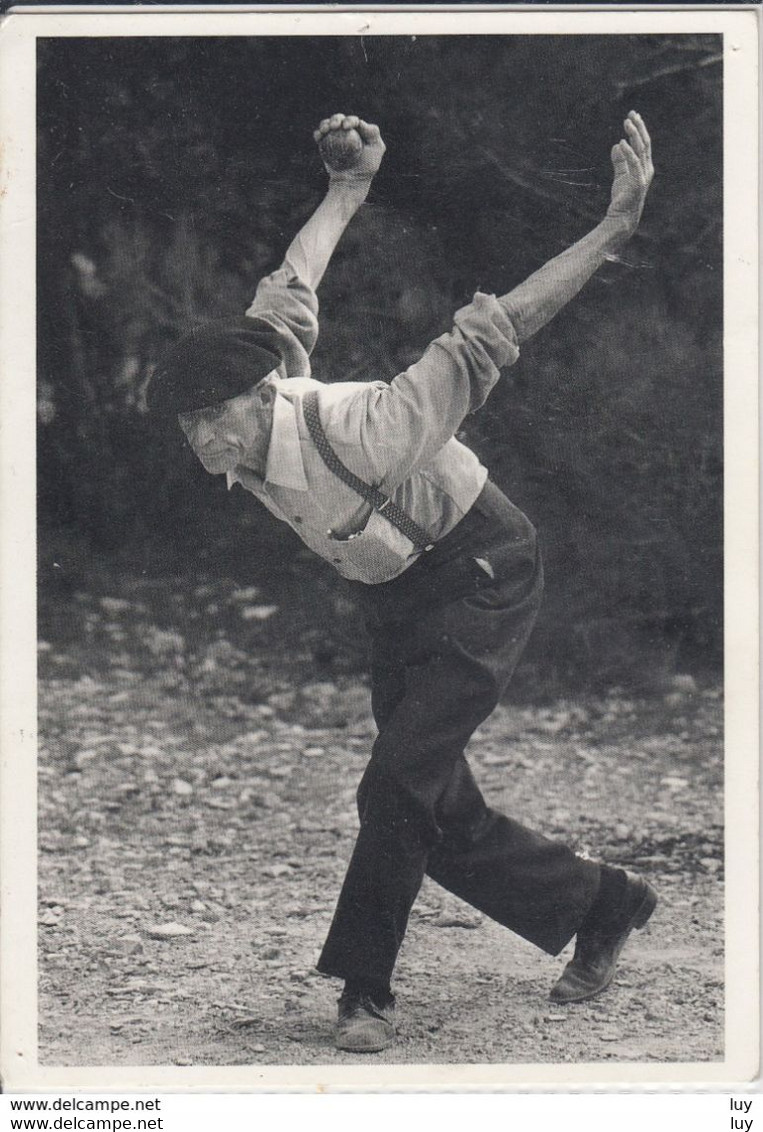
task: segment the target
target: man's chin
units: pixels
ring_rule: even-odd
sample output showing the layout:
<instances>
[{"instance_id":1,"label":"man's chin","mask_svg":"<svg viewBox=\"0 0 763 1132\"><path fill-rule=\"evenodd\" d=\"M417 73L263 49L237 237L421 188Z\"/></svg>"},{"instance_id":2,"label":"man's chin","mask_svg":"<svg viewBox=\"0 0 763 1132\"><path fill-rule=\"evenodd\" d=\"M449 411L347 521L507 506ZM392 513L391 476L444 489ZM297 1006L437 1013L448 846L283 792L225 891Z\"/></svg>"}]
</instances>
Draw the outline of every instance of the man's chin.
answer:
<instances>
[{"instance_id":1,"label":"man's chin","mask_svg":"<svg viewBox=\"0 0 763 1132\"><path fill-rule=\"evenodd\" d=\"M239 461L238 453L227 452L215 456L209 455L204 455L200 457L202 463L206 471L210 474L222 474L233 471Z\"/></svg>"}]
</instances>

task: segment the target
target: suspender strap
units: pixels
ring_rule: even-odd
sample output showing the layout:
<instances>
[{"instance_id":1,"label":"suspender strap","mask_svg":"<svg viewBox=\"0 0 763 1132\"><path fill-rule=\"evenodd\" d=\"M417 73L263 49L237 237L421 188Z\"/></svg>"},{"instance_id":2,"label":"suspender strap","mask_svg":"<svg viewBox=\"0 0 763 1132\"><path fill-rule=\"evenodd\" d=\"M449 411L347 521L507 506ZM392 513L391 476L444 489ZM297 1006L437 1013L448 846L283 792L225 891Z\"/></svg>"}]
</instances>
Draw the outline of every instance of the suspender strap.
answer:
<instances>
[{"instance_id":1,"label":"suspender strap","mask_svg":"<svg viewBox=\"0 0 763 1132\"><path fill-rule=\"evenodd\" d=\"M359 494L413 543L416 548L421 551L430 550L434 544L425 531L401 508L392 499L376 488L368 484L353 473L342 463L327 438L320 420L317 391L313 390L306 394L302 400L302 405L305 421L312 440L320 456L330 471Z\"/></svg>"}]
</instances>

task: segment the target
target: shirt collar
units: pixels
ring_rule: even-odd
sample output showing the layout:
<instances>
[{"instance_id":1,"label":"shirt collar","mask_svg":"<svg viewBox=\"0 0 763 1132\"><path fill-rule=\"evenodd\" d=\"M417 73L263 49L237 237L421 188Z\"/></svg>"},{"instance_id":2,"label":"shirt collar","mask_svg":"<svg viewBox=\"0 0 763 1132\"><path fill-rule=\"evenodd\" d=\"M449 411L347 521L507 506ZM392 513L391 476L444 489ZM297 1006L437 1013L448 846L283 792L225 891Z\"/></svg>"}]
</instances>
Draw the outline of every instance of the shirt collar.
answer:
<instances>
[{"instance_id":1,"label":"shirt collar","mask_svg":"<svg viewBox=\"0 0 763 1132\"><path fill-rule=\"evenodd\" d=\"M264 483L304 492L309 489L302 459L295 403L279 389L280 381L277 379L272 382L276 389L276 396L273 403L273 416L266 465ZM253 473L244 466L239 465L234 469L226 474L228 490L237 482L244 482L243 476L251 477Z\"/></svg>"}]
</instances>

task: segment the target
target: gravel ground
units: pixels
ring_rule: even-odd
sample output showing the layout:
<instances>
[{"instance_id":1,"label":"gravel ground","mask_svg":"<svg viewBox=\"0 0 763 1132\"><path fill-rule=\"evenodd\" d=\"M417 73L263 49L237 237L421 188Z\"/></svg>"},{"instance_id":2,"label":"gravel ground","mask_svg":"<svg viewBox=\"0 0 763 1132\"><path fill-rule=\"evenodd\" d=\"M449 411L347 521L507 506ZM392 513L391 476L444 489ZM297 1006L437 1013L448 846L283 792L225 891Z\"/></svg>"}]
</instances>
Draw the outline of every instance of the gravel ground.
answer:
<instances>
[{"instance_id":1,"label":"gravel ground","mask_svg":"<svg viewBox=\"0 0 763 1132\"><path fill-rule=\"evenodd\" d=\"M471 761L489 802L593 857L639 870L658 888L661 903L647 928L631 937L612 988L589 1004L559 1008L546 995L570 953L551 959L427 881L415 906L396 974L400 1040L390 1052L365 1057L335 1052L331 1038L338 985L313 971L357 828L353 795L374 735L364 686L349 677L278 693L257 704L148 679L124 666L92 675L48 663L40 687L40 1064L91 1066L429 1063L712 1062L723 1058L723 974L722 711L720 691L681 677L666 695L636 700L617 690L607 696L535 706L502 706L478 732L469 748Z\"/></svg>"}]
</instances>

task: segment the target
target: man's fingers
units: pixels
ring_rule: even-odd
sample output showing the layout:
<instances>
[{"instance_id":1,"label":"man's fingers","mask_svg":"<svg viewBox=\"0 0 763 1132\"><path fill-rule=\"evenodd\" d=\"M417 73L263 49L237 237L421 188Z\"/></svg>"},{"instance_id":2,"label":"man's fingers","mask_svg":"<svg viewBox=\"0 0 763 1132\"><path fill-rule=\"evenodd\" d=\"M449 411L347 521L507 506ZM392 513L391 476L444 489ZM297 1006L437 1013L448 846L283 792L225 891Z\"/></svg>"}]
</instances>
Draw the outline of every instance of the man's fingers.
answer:
<instances>
[{"instance_id":1,"label":"man's fingers","mask_svg":"<svg viewBox=\"0 0 763 1132\"><path fill-rule=\"evenodd\" d=\"M337 113L328 118L323 118L313 135L316 141L330 132L336 130L345 130L356 129L365 144L378 144L381 139L380 129L377 125L366 122L355 115L346 115Z\"/></svg>"},{"instance_id":2,"label":"man's fingers","mask_svg":"<svg viewBox=\"0 0 763 1132\"><path fill-rule=\"evenodd\" d=\"M358 117L354 115L345 115L340 113L336 113L329 118L324 118L314 132L314 137L324 136L331 131L340 129L347 130L358 127L360 121Z\"/></svg>"},{"instance_id":3,"label":"man's fingers","mask_svg":"<svg viewBox=\"0 0 763 1132\"><path fill-rule=\"evenodd\" d=\"M376 142L380 139L380 131L378 125L370 124L362 120L358 120L357 129L363 141L368 144L372 144Z\"/></svg>"},{"instance_id":4,"label":"man's fingers","mask_svg":"<svg viewBox=\"0 0 763 1132\"><path fill-rule=\"evenodd\" d=\"M629 117L624 122L624 127L630 144L632 148L639 157L644 156L646 151L644 142L641 134L634 121Z\"/></svg>"},{"instance_id":5,"label":"man's fingers","mask_svg":"<svg viewBox=\"0 0 763 1132\"><path fill-rule=\"evenodd\" d=\"M647 156L651 159L651 138L644 122L640 115L636 112L632 110L631 116L642 138Z\"/></svg>"},{"instance_id":6,"label":"man's fingers","mask_svg":"<svg viewBox=\"0 0 763 1132\"><path fill-rule=\"evenodd\" d=\"M621 139L612 149L611 154L612 160L615 165L627 164L632 170L637 171L642 170L642 163L639 157L627 140Z\"/></svg>"},{"instance_id":7,"label":"man's fingers","mask_svg":"<svg viewBox=\"0 0 763 1132\"><path fill-rule=\"evenodd\" d=\"M651 160L651 139L645 124L639 113L635 111L630 111L628 118L632 122L638 133L644 148L644 152L648 160Z\"/></svg>"},{"instance_id":8,"label":"man's fingers","mask_svg":"<svg viewBox=\"0 0 763 1132\"><path fill-rule=\"evenodd\" d=\"M640 173L643 167L640 159L638 155L627 141L623 140L620 145L624 157L631 170L635 173Z\"/></svg>"},{"instance_id":9,"label":"man's fingers","mask_svg":"<svg viewBox=\"0 0 763 1132\"><path fill-rule=\"evenodd\" d=\"M340 127L345 117L339 113L329 118L322 119L315 133L320 136L324 136L332 130Z\"/></svg>"},{"instance_id":10,"label":"man's fingers","mask_svg":"<svg viewBox=\"0 0 763 1132\"><path fill-rule=\"evenodd\" d=\"M628 173L638 182L644 180L645 176L649 179L648 174L646 174L643 161L626 140L624 138L612 148L611 157L616 175Z\"/></svg>"}]
</instances>

